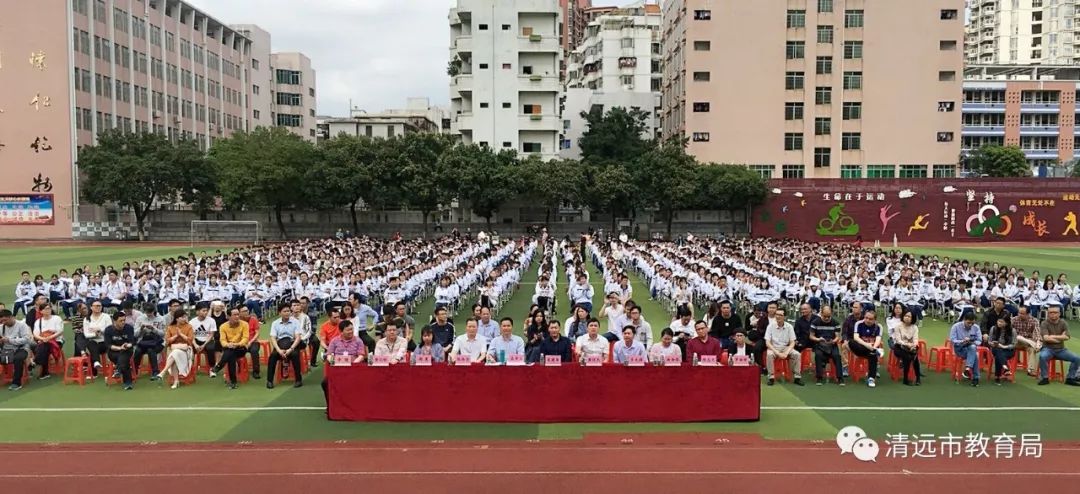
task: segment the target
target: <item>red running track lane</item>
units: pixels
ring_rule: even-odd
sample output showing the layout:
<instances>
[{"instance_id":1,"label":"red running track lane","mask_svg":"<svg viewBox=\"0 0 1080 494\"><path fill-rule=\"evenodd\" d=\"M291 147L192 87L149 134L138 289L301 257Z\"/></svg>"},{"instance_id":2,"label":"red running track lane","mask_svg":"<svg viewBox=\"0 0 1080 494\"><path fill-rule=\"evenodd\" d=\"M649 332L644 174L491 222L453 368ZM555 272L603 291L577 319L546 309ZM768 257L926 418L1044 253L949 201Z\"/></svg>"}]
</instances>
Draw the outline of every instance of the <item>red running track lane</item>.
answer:
<instances>
[{"instance_id":1,"label":"red running track lane","mask_svg":"<svg viewBox=\"0 0 1080 494\"><path fill-rule=\"evenodd\" d=\"M957 493L983 491L1022 492L1033 487L1050 492L1076 492L1080 474L1074 467L1080 459L1080 444L1045 444L1042 459L879 459L877 463L862 463L827 443L763 441L745 436L643 434L590 436L581 441L425 442L402 443L370 442L350 443L11 445L0 448L0 484L14 492L82 493L229 493L326 492L492 492L515 493L588 492L592 493L665 492L843 493L873 490L874 494L898 492Z\"/></svg>"}]
</instances>

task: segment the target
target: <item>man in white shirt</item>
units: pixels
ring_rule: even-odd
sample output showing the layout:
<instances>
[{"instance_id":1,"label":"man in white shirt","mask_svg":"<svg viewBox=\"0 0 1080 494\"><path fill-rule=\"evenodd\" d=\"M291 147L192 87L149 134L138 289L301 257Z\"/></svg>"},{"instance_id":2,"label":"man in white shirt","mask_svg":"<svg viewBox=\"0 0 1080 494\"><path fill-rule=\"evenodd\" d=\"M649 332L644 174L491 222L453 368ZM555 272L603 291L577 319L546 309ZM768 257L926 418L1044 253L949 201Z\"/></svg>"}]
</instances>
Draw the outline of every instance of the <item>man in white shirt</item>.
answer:
<instances>
[{"instance_id":1,"label":"man in white shirt","mask_svg":"<svg viewBox=\"0 0 1080 494\"><path fill-rule=\"evenodd\" d=\"M294 319L296 319L301 329L301 341L300 350L308 349L309 355L309 367L318 367L318 354L320 347L320 342L318 338L313 336L313 325L310 317L307 313L307 304L303 301L294 299L290 303Z\"/></svg>"},{"instance_id":2,"label":"man in white shirt","mask_svg":"<svg viewBox=\"0 0 1080 494\"><path fill-rule=\"evenodd\" d=\"M390 360L390 364L396 364L404 361L407 350L407 343L405 339L398 337L399 330L397 326L397 321L387 319L384 331L384 337L377 341L374 350L374 356L388 356Z\"/></svg>"},{"instance_id":3,"label":"man in white shirt","mask_svg":"<svg viewBox=\"0 0 1080 494\"><path fill-rule=\"evenodd\" d=\"M599 321L595 318L588 320L587 327L587 334L580 336L576 341L576 359L583 364L587 356L592 355L597 355L601 356L601 362L606 362L610 351L611 342L599 335Z\"/></svg>"},{"instance_id":4,"label":"man in white shirt","mask_svg":"<svg viewBox=\"0 0 1080 494\"><path fill-rule=\"evenodd\" d=\"M622 330L626 325L625 308L620 302L619 293L614 291L608 294L607 300L607 304L599 310L598 319L607 319L607 332L603 335L608 341L613 342L619 341Z\"/></svg>"},{"instance_id":5,"label":"man in white shirt","mask_svg":"<svg viewBox=\"0 0 1080 494\"><path fill-rule=\"evenodd\" d=\"M193 329L195 343L194 353L197 354L204 351L207 364L212 370L216 363L216 348L214 335L217 331L217 325L215 319L208 317L209 309L209 303L203 302L199 302L196 306L196 318L189 321Z\"/></svg>"},{"instance_id":6,"label":"man in white shirt","mask_svg":"<svg viewBox=\"0 0 1080 494\"><path fill-rule=\"evenodd\" d=\"M632 306L629 311L629 318L625 325L635 327L635 338L643 343L648 349L651 345L653 340L651 325L642 317L641 308L638 306Z\"/></svg>"},{"instance_id":7,"label":"man in white shirt","mask_svg":"<svg viewBox=\"0 0 1080 494\"><path fill-rule=\"evenodd\" d=\"M102 301L104 308L115 307L120 307L128 296L128 289L126 285L118 279L118 273L114 270L109 272L108 279L103 286L104 294Z\"/></svg>"},{"instance_id":8,"label":"man in white shirt","mask_svg":"<svg viewBox=\"0 0 1080 494\"><path fill-rule=\"evenodd\" d=\"M775 376L774 371L776 359L786 359L796 385L802 386L801 375L801 354L795 350L796 337L793 325L785 321L785 314L783 308L777 308L775 312L775 325L770 325L766 331L765 336L767 351L766 360L768 375L767 385L772 386L775 382Z\"/></svg>"},{"instance_id":9,"label":"man in white shirt","mask_svg":"<svg viewBox=\"0 0 1080 494\"><path fill-rule=\"evenodd\" d=\"M469 318L466 322L466 333L455 338L450 355L450 363L455 363L458 354L468 355L472 363L482 362L486 359L487 349L487 342L485 338L477 334L478 328L478 320L474 318Z\"/></svg>"},{"instance_id":10,"label":"man in white shirt","mask_svg":"<svg viewBox=\"0 0 1080 494\"><path fill-rule=\"evenodd\" d=\"M480 312L480 318L478 322L478 334L485 338L485 340L489 341L493 340L499 336L499 326L495 321L491 319L491 309L487 307L481 307Z\"/></svg>"},{"instance_id":11,"label":"man in white shirt","mask_svg":"<svg viewBox=\"0 0 1080 494\"><path fill-rule=\"evenodd\" d=\"M569 289L568 294L572 304L583 307L590 313L592 312L592 299L594 295L594 288L588 283L586 274L582 273L577 275L577 283Z\"/></svg>"}]
</instances>

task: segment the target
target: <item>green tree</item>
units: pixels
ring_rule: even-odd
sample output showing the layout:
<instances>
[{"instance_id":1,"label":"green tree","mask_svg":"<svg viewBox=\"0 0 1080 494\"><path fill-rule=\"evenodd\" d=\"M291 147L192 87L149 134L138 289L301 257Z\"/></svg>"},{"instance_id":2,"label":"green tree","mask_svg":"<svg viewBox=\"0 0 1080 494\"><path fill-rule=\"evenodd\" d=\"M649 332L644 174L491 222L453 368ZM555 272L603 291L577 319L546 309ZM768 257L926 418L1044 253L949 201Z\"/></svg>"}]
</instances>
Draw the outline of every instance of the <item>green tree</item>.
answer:
<instances>
[{"instance_id":1,"label":"green tree","mask_svg":"<svg viewBox=\"0 0 1080 494\"><path fill-rule=\"evenodd\" d=\"M545 223L550 223L553 213L563 204L580 205L584 203L586 182L585 166L577 160L569 159L553 160L546 162L536 156L530 156L521 162L521 173L523 177L522 190L525 197L532 199L545 207L546 211Z\"/></svg>"},{"instance_id":2,"label":"green tree","mask_svg":"<svg viewBox=\"0 0 1080 494\"><path fill-rule=\"evenodd\" d=\"M586 185L587 195L585 204L593 211L609 211L612 215L611 231L616 232L616 218L620 216L627 217L632 215L640 207L642 195L633 182L633 178L628 167L612 163L591 166L588 172L589 179Z\"/></svg>"},{"instance_id":3,"label":"green tree","mask_svg":"<svg viewBox=\"0 0 1080 494\"><path fill-rule=\"evenodd\" d=\"M648 205L657 207L665 220L668 235L670 238L674 213L692 204L695 185L695 170L698 164L694 158L686 153L682 145L677 141L672 141L663 146L650 150L631 162L631 177L636 190L648 198Z\"/></svg>"},{"instance_id":4,"label":"green tree","mask_svg":"<svg viewBox=\"0 0 1080 494\"><path fill-rule=\"evenodd\" d=\"M610 161L627 162L636 158L655 147L655 142L641 138L646 130L647 113L639 109L628 110L621 107L613 107L605 113L598 107L590 111L581 113L587 124L587 129L579 142L583 160L593 162Z\"/></svg>"},{"instance_id":5,"label":"green tree","mask_svg":"<svg viewBox=\"0 0 1080 494\"><path fill-rule=\"evenodd\" d=\"M386 181L397 165L402 172L400 183L404 185L402 196L406 205L422 212L425 237L428 232L430 215L442 205L449 204L456 196L456 192L452 170L448 167L443 157L453 145L450 137L442 134L409 134L403 138L388 141L399 148L388 148L382 157L383 161L381 167L384 171L382 178L375 179L376 187L387 187ZM393 197L393 190L385 189L382 194L387 198ZM400 152L392 151L400 148Z\"/></svg>"},{"instance_id":6,"label":"green tree","mask_svg":"<svg viewBox=\"0 0 1080 494\"><path fill-rule=\"evenodd\" d=\"M348 204L354 232L359 230L356 208L361 199L367 201L373 185L372 173L382 143L368 137L343 134L326 141L323 145L323 163L322 167L325 171L327 183L327 193L335 197L340 204Z\"/></svg>"},{"instance_id":7,"label":"green tree","mask_svg":"<svg viewBox=\"0 0 1080 494\"><path fill-rule=\"evenodd\" d=\"M725 210L738 209L750 206L762 204L765 200L768 192L767 183L759 174L750 170L744 166L711 163L699 166L695 170L694 208L714 210Z\"/></svg>"},{"instance_id":8,"label":"green tree","mask_svg":"<svg viewBox=\"0 0 1080 494\"><path fill-rule=\"evenodd\" d=\"M491 219L506 202L515 197L521 192L523 183L523 174L515 151L505 150L497 153L485 146L472 144L456 146L448 151L445 156L446 167L454 173L454 182L460 199L469 201L471 210L478 216L484 217L489 231L491 226Z\"/></svg>"},{"instance_id":9,"label":"green tree","mask_svg":"<svg viewBox=\"0 0 1080 494\"><path fill-rule=\"evenodd\" d=\"M1080 178L1080 160L1075 160L1072 167L1071 176L1073 177Z\"/></svg>"},{"instance_id":10,"label":"green tree","mask_svg":"<svg viewBox=\"0 0 1080 494\"><path fill-rule=\"evenodd\" d=\"M103 205L113 203L132 210L135 215L139 239L145 239L145 221L156 200L174 200L185 191L192 188L190 173L184 171L190 168L194 170L205 169L205 157L193 141L181 141L175 145L162 135L151 133L129 133L119 129L112 129L99 134L97 145L85 146L79 150L78 165L79 171L84 177L80 184L81 197L89 203Z\"/></svg>"},{"instance_id":11,"label":"green tree","mask_svg":"<svg viewBox=\"0 0 1080 494\"><path fill-rule=\"evenodd\" d=\"M1031 168L1022 150L1016 146L987 145L978 149L968 157L967 164L971 169L989 177L1028 177L1032 176Z\"/></svg>"},{"instance_id":12,"label":"green tree","mask_svg":"<svg viewBox=\"0 0 1080 494\"><path fill-rule=\"evenodd\" d=\"M228 138L217 141L211 150L210 156L219 169L221 194L225 204L233 208L250 207L265 207L273 209L281 238L286 239L287 235L282 217L283 210L287 208L304 208L313 205L308 188L309 171L316 167L319 159L313 144L282 128L269 128L261 127L251 132L239 132Z\"/></svg>"}]
</instances>

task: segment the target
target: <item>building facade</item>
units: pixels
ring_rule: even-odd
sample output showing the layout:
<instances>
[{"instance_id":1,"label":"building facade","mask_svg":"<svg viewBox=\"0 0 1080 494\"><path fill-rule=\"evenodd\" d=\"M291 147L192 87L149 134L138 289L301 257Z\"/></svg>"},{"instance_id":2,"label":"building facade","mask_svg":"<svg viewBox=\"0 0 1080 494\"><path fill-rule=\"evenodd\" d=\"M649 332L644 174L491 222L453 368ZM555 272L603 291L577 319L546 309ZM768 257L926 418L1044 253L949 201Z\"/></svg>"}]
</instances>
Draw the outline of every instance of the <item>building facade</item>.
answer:
<instances>
[{"instance_id":1,"label":"building facade","mask_svg":"<svg viewBox=\"0 0 1080 494\"><path fill-rule=\"evenodd\" d=\"M922 0L918 2L881 2L869 0L792 0L785 2L714 2L706 0L672 0L663 4L663 110L661 118L664 137L682 136L690 140L688 151L704 162L745 164L765 176L797 178L858 177L919 177L955 173L959 152L960 119L956 108L962 95L964 20L964 0Z\"/></svg>"},{"instance_id":2,"label":"building facade","mask_svg":"<svg viewBox=\"0 0 1080 494\"><path fill-rule=\"evenodd\" d=\"M270 125L284 128L313 142L316 140L316 76L311 64L311 60L304 54L295 52L273 53L270 57L272 79L270 84L272 108L270 112Z\"/></svg>"},{"instance_id":3,"label":"building facade","mask_svg":"<svg viewBox=\"0 0 1080 494\"><path fill-rule=\"evenodd\" d=\"M254 68L260 49L252 39L189 4L178 0L72 0L34 3L32 9L20 2L5 2L0 8L0 88L0 172L8 179L0 188L0 223L11 238L71 238L80 208L76 152L80 146L95 144L99 133L113 128L159 133L173 139L193 139L206 150L218 139L261 125L252 114L252 82L270 67ZM46 224L18 220L27 211L21 204L31 205L30 210Z\"/></svg>"},{"instance_id":4,"label":"building facade","mask_svg":"<svg viewBox=\"0 0 1080 494\"><path fill-rule=\"evenodd\" d=\"M458 0L456 7L450 10L451 44L451 77L450 88L451 110L454 120L450 129L465 143L486 145L496 150L515 149L520 153L550 159L558 156L561 122L559 106L562 90L560 68L562 49L559 31L561 25L560 8L556 0Z\"/></svg>"},{"instance_id":5,"label":"building facade","mask_svg":"<svg viewBox=\"0 0 1080 494\"><path fill-rule=\"evenodd\" d=\"M1080 134L1075 127L1077 110L1076 99L1080 91L1080 66L968 66L965 75L962 115L963 121L961 145L962 153L968 154L987 144L1018 146L1022 149L1035 175L1055 174L1057 165L1064 171L1080 156Z\"/></svg>"},{"instance_id":6,"label":"building facade","mask_svg":"<svg viewBox=\"0 0 1080 494\"><path fill-rule=\"evenodd\" d=\"M1061 65L1077 63L1080 59L1080 52L1075 51L1075 46L1080 40L1075 39L1076 0L968 0L968 24L965 36L965 51L967 64L1032 64Z\"/></svg>"}]
</instances>

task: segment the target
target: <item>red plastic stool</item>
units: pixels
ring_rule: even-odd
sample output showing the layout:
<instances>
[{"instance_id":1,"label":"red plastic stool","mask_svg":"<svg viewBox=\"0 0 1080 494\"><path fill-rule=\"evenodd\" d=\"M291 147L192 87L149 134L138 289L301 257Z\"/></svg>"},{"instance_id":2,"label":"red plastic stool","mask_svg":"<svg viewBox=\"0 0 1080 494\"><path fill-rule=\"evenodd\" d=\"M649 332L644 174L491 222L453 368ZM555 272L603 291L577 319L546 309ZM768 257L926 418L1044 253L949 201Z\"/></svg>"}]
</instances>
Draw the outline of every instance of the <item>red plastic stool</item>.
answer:
<instances>
[{"instance_id":1,"label":"red plastic stool","mask_svg":"<svg viewBox=\"0 0 1080 494\"><path fill-rule=\"evenodd\" d=\"M1064 361L1054 358L1048 360L1049 373L1048 377L1050 381L1059 381L1064 383L1066 376Z\"/></svg>"},{"instance_id":2,"label":"red plastic stool","mask_svg":"<svg viewBox=\"0 0 1080 494\"><path fill-rule=\"evenodd\" d=\"M260 346L260 363L264 366L268 365L268 361L270 353L273 349L269 340L259 340L258 342Z\"/></svg>"},{"instance_id":3,"label":"red plastic stool","mask_svg":"<svg viewBox=\"0 0 1080 494\"><path fill-rule=\"evenodd\" d=\"M789 382L793 380L792 370L787 359L782 359L777 356L773 361L773 364L776 378L785 380Z\"/></svg>"},{"instance_id":4,"label":"red plastic stool","mask_svg":"<svg viewBox=\"0 0 1080 494\"><path fill-rule=\"evenodd\" d=\"M65 373L63 380L63 384L76 383L80 385L85 385L87 375L90 371L86 368L89 364L89 358L85 357L73 357L66 360Z\"/></svg>"}]
</instances>

